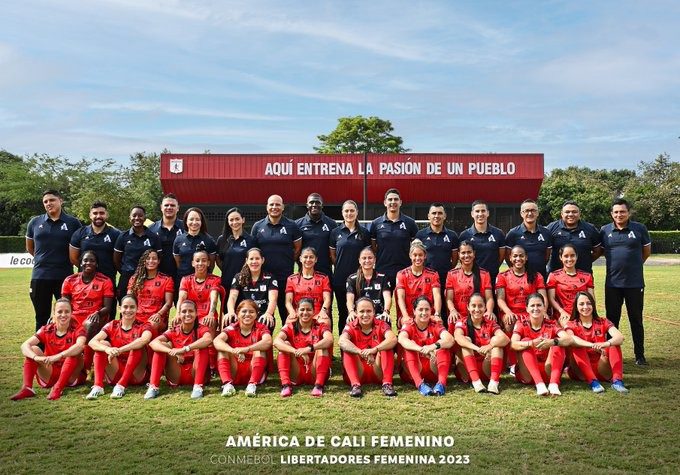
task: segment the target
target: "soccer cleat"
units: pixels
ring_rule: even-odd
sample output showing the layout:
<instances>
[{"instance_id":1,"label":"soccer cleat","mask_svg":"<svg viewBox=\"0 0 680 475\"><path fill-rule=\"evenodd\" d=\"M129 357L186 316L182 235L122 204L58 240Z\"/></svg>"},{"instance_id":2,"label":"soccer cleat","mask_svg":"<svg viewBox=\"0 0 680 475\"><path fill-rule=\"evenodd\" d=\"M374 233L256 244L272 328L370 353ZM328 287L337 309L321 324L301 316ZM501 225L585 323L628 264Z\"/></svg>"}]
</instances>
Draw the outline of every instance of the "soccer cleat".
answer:
<instances>
[{"instance_id":1,"label":"soccer cleat","mask_svg":"<svg viewBox=\"0 0 680 475\"><path fill-rule=\"evenodd\" d=\"M90 392L86 397L85 395L85 399L90 400L95 400L100 396L104 395L104 390L101 386L93 385Z\"/></svg>"},{"instance_id":2,"label":"soccer cleat","mask_svg":"<svg viewBox=\"0 0 680 475\"><path fill-rule=\"evenodd\" d=\"M248 397L254 397L258 394L256 393L257 389L257 385L253 383L249 383L246 388L245 391L245 395Z\"/></svg>"},{"instance_id":3,"label":"soccer cleat","mask_svg":"<svg viewBox=\"0 0 680 475\"><path fill-rule=\"evenodd\" d=\"M646 359L644 356L640 356L642 357L636 358L635 364L639 366L647 366L648 364Z\"/></svg>"},{"instance_id":4,"label":"soccer cleat","mask_svg":"<svg viewBox=\"0 0 680 475\"><path fill-rule=\"evenodd\" d=\"M624 385L623 381L621 380L616 380L612 382L611 387L614 390L620 393L628 393L629 391Z\"/></svg>"},{"instance_id":5,"label":"soccer cleat","mask_svg":"<svg viewBox=\"0 0 680 475\"><path fill-rule=\"evenodd\" d=\"M487 386L487 391L492 394L498 395L499 393L499 383L498 381L490 380Z\"/></svg>"},{"instance_id":6,"label":"soccer cleat","mask_svg":"<svg viewBox=\"0 0 680 475\"><path fill-rule=\"evenodd\" d=\"M282 385L280 395L282 398L286 398L292 396L293 392L291 386L286 384L287 385Z\"/></svg>"},{"instance_id":7,"label":"soccer cleat","mask_svg":"<svg viewBox=\"0 0 680 475\"><path fill-rule=\"evenodd\" d=\"M440 383L438 382L434 387L433 389L434 395L439 396L444 396L446 392L446 387Z\"/></svg>"},{"instance_id":8,"label":"soccer cleat","mask_svg":"<svg viewBox=\"0 0 680 475\"><path fill-rule=\"evenodd\" d=\"M390 383L386 383L382 385L382 390L383 394L387 397L396 397L397 393L394 389L393 385Z\"/></svg>"},{"instance_id":9,"label":"soccer cleat","mask_svg":"<svg viewBox=\"0 0 680 475\"><path fill-rule=\"evenodd\" d=\"M200 385L194 385L190 396L191 399L199 399L203 398L203 387Z\"/></svg>"},{"instance_id":10,"label":"soccer cleat","mask_svg":"<svg viewBox=\"0 0 680 475\"><path fill-rule=\"evenodd\" d=\"M556 383L550 383L548 386L548 390L550 395L556 396L560 396L561 394L559 387Z\"/></svg>"},{"instance_id":11,"label":"soccer cleat","mask_svg":"<svg viewBox=\"0 0 680 475\"><path fill-rule=\"evenodd\" d=\"M418 390L422 396L430 396L434 395L434 391L433 390L429 385L424 382L423 382L418 386Z\"/></svg>"},{"instance_id":12,"label":"soccer cleat","mask_svg":"<svg viewBox=\"0 0 680 475\"><path fill-rule=\"evenodd\" d=\"M545 384L546 383L540 382L542 383L536 384L536 389L537 395L541 396L545 396L549 394L549 391Z\"/></svg>"},{"instance_id":13,"label":"soccer cleat","mask_svg":"<svg viewBox=\"0 0 680 475\"><path fill-rule=\"evenodd\" d=\"M159 394L159 388L155 387L156 386L149 385L144 397L145 400L148 400L157 398Z\"/></svg>"},{"instance_id":14,"label":"soccer cleat","mask_svg":"<svg viewBox=\"0 0 680 475\"><path fill-rule=\"evenodd\" d=\"M313 390L312 388L311 395L314 397L322 397L324 393L324 387L321 385L315 384Z\"/></svg>"},{"instance_id":15,"label":"soccer cleat","mask_svg":"<svg viewBox=\"0 0 680 475\"><path fill-rule=\"evenodd\" d=\"M606 390L605 389L600 383L597 379L594 379L589 385L589 386L593 392L594 393L602 393Z\"/></svg>"},{"instance_id":16,"label":"soccer cleat","mask_svg":"<svg viewBox=\"0 0 680 475\"><path fill-rule=\"evenodd\" d=\"M513 376L513 378L516 374L516 365L511 365L509 368L509 374Z\"/></svg>"},{"instance_id":17,"label":"soccer cleat","mask_svg":"<svg viewBox=\"0 0 680 475\"><path fill-rule=\"evenodd\" d=\"M352 385L351 389L349 393L350 397L359 398L363 397L363 393L360 385Z\"/></svg>"},{"instance_id":18,"label":"soccer cleat","mask_svg":"<svg viewBox=\"0 0 680 475\"><path fill-rule=\"evenodd\" d=\"M476 381L472 381L472 385L476 393L482 393L487 391L487 390L481 380L474 380Z\"/></svg>"},{"instance_id":19,"label":"soccer cleat","mask_svg":"<svg viewBox=\"0 0 680 475\"><path fill-rule=\"evenodd\" d=\"M63 389L56 386L54 386L51 390L47 398L49 400L54 401L60 399L62 395Z\"/></svg>"},{"instance_id":20,"label":"soccer cleat","mask_svg":"<svg viewBox=\"0 0 680 475\"><path fill-rule=\"evenodd\" d=\"M230 397L236 394L236 390L232 383L230 382L226 382L222 387L222 391L221 395L224 397Z\"/></svg>"},{"instance_id":21,"label":"soccer cleat","mask_svg":"<svg viewBox=\"0 0 680 475\"><path fill-rule=\"evenodd\" d=\"M11 397L11 400L16 401L32 397L35 397L35 392L32 388L26 387L22 387L22 389Z\"/></svg>"},{"instance_id":22,"label":"soccer cleat","mask_svg":"<svg viewBox=\"0 0 680 475\"><path fill-rule=\"evenodd\" d=\"M114 387L110 396L111 399L119 399L123 397L125 393L125 387L118 384L117 383ZM103 389L102 392L103 394Z\"/></svg>"}]
</instances>

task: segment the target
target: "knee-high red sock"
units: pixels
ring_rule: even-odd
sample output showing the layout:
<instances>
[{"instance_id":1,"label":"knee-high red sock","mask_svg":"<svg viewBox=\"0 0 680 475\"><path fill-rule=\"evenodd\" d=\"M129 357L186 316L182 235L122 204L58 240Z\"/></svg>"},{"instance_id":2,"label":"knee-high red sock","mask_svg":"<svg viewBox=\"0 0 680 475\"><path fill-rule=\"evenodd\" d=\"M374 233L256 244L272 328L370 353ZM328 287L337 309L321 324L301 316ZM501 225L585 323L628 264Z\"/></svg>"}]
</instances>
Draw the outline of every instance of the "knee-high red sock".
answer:
<instances>
[{"instance_id":1,"label":"knee-high red sock","mask_svg":"<svg viewBox=\"0 0 680 475\"><path fill-rule=\"evenodd\" d=\"M141 349L135 350L130 351L128 356L126 365L120 378L117 384L118 384L124 387L127 387L130 381L133 376L135 370L139 364L142 358L142 352L145 349Z\"/></svg>"},{"instance_id":2,"label":"knee-high red sock","mask_svg":"<svg viewBox=\"0 0 680 475\"><path fill-rule=\"evenodd\" d=\"M503 368L503 359L499 357L492 357L490 363L490 380L492 381L499 382L501 373Z\"/></svg>"},{"instance_id":3,"label":"knee-high red sock","mask_svg":"<svg viewBox=\"0 0 680 475\"><path fill-rule=\"evenodd\" d=\"M230 358L221 358L217 360L217 367L220 377L222 384L231 383L233 382L233 378L231 370L231 363Z\"/></svg>"},{"instance_id":4,"label":"knee-high red sock","mask_svg":"<svg viewBox=\"0 0 680 475\"><path fill-rule=\"evenodd\" d=\"M467 371L470 377L470 381L476 381L480 379L479 371L477 366L477 362L475 356L471 355L467 355L469 356L464 356L464 364Z\"/></svg>"},{"instance_id":5,"label":"knee-high red sock","mask_svg":"<svg viewBox=\"0 0 680 475\"><path fill-rule=\"evenodd\" d=\"M218 353L216 349L215 349L213 345L208 346L209 359L209 363L211 370L215 370L217 367L217 359Z\"/></svg>"},{"instance_id":6,"label":"knee-high red sock","mask_svg":"<svg viewBox=\"0 0 680 475\"><path fill-rule=\"evenodd\" d=\"M358 372L358 356L347 352L342 353L343 366L348 379L349 379L351 385L360 385L360 380Z\"/></svg>"},{"instance_id":7,"label":"knee-high red sock","mask_svg":"<svg viewBox=\"0 0 680 475\"><path fill-rule=\"evenodd\" d=\"M253 357L251 364L251 374L249 384L259 384L261 381L268 363L266 357Z\"/></svg>"},{"instance_id":8,"label":"knee-high red sock","mask_svg":"<svg viewBox=\"0 0 680 475\"><path fill-rule=\"evenodd\" d=\"M266 352L267 358L267 369L270 374L274 371L274 365L273 350L271 349Z\"/></svg>"},{"instance_id":9,"label":"knee-high red sock","mask_svg":"<svg viewBox=\"0 0 680 475\"><path fill-rule=\"evenodd\" d=\"M510 345L507 345L507 352L505 353L506 357L507 365L510 366L516 365L517 361L517 352L516 352L510 348ZM510 339L512 336L512 331L508 332L510 333L506 332L506 334Z\"/></svg>"},{"instance_id":10,"label":"knee-high red sock","mask_svg":"<svg viewBox=\"0 0 680 475\"><path fill-rule=\"evenodd\" d=\"M290 385L291 383L290 377L291 357L289 354L279 350L277 362L278 364L278 371L280 376L281 384L284 385Z\"/></svg>"},{"instance_id":11,"label":"knee-high red sock","mask_svg":"<svg viewBox=\"0 0 680 475\"><path fill-rule=\"evenodd\" d=\"M69 383L71 377L77 368L80 361L79 357L66 357L62 366L60 374L58 379L54 387L61 389L65 388Z\"/></svg>"},{"instance_id":12,"label":"knee-high red sock","mask_svg":"<svg viewBox=\"0 0 680 475\"><path fill-rule=\"evenodd\" d=\"M451 353L447 350L437 350L436 353L436 361L438 376L438 381L441 385L446 386L449 371L451 362Z\"/></svg>"},{"instance_id":13,"label":"knee-high red sock","mask_svg":"<svg viewBox=\"0 0 680 475\"><path fill-rule=\"evenodd\" d=\"M598 378L594 374L586 348L581 347L579 348L572 348L571 353L575 362L576 362L577 366L583 375L586 382L590 383Z\"/></svg>"},{"instance_id":14,"label":"knee-high red sock","mask_svg":"<svg viewBox=\"0 0 680 475\"><path fill-rule=\"evenodd\" d=\"M104 385L105 370L108 365L108 355L104 352L98 351L94 353L94 385L101 387L105 386Z\"/></svg>"},{"instance_id":15,"label":"knee-high red sock","mask_svg":"<svg viewBox=\"0 0 680 475\"><path fill-rule=\"evenodd\" d=\"M381 362L380 360L381 368L383 373L382 384L393 384L394 362L394 354L392 350L383 350L380 353Z\"/></svg>"},{"instance_id":16,"label":"knee-high red sock","mask_svg":"<svg viewBox=\"0 0 680 475\"><path fill-rule=\"evenodd\" d=\"M319 355L317 358L316 372L315 385L325 385L326 381L328 378L331 365L331 357L327 355Z\"/></svg>"},{"instance_id":17,"label":"knee-high red sock","mask_svg":"<svg viewBox=\"0 0 680 475\"><path fill-rule=\"evenodd\" d=\"M536 356L533 348L528 348L528 349L521 351L520 355L535 384L538 384L543 382L542 374L539 368Z\"/></svg>"},{"instance_id":18,"label":"knee-high red sock","mask_svg":"<svg viewBox=\"0 0 680 475\"><path fill-rule=\"evenodd\" d=\"M88 345L86 345L84 349L84 357L83 355L84 361L84 369L89 372L92 368L93 361L94 357L94 350Z\"/></svg>"},{"instance_id":19,"label":"knee-high red sock","mask_svg":"<svg viewBox=\"0 0 680 475\"><path fill-rule=\"evenodd\" d=\"M32 388L36 373L37 373L38 365L34 360L25 357L23 368L23 386L28 388Z\"/></svg>"},{"instance_id":20,"label":"knee-high red sock","mask_svg":"<svg viewBox=\"0 0 680 475\"><path fill-rule=\"evenodd\" d=\"M551 384L560 384L561 377L565 359L566 355L564 348L556 346L551 348L550 353L551 368L550 381Z\"/></svg>"},{"instance_id":21,"label":"knee-high red sock","mask_svg":"<svg viewBox=\"0 0 680 475\"><path fill-rule=\"evenodd\" d=\"M622 351L620 346L613 346L606 349L611 368L612 368L612 380L623 380L623 362Z\"/></svg>"},{"instance_id":22,"label":"knee-high red sock","mask_svg":"<svg viewBox=\"0 0 680 475\"><path fill-rule=\"evenodd\" d=\"M154 352L152 360L150 380L149 382L151 386L160 387L160 380L165 370L167 354L159 352Z\"/></svg>"},{"instance_id":23,"label":"knee-high red sock","mask_svg":"<svg viewBox=\"0 0 680 475\"><path fill-rule=\"evenodd\" d=\"M198 385L202 386L204 382L205 378L206 372L210 363L210 354L208 348L204 348L196 351L195 364L194 385Z\"/></svg>"},{"instance_id":24,"label":"knee-high red sock","mask_svg":"<svg viewBox=\"0 0 680 475\"><path fill-rule=\"evenodd\" d=\"M420 372L419 365L419 354L413 351L408 350L404 350L403 354L404 362L410 375L413 380L416 387L418 387L423 383L423 378Z\"/></svg>"}]
</instances>

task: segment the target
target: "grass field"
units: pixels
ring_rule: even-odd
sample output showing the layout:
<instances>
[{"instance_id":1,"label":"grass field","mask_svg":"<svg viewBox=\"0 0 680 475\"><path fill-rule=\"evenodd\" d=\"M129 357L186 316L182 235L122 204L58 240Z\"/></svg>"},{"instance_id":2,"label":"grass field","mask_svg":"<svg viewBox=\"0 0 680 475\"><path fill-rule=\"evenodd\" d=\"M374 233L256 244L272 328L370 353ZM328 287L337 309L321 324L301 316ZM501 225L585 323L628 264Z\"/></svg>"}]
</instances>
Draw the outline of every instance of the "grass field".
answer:
<instances>
[{"instance_id":1,"label":"grass field","mask_svg":"<svg viewBox=\"0 0 680 475\"><path fill-rule=\"evenodd\" d=\"M285 401L279 397L278 375L271 377L256 400L246 399L242 391L229 400L219 397L219 383L213 380L202 401L189 401L189 389L171 390L163 385L161 398L146 402L141 399L145 388L130 388L123 400L84 401L89 385L67 391L60 401L51 403L45 399L46 391L38 389L38 398L15 403L8 399L20 386L22 360L18 347L32 332L34 321L28 294L29 270L0 270L0 473L219 473L230 472L279 473L357 472L390 473L423 469L438 473L458 469L475 472L535 472L596 473L649 472L674 473L680 472L679 416L680 316L678 312L677 286L680 281L680 266L648 266L645 316L648 368L634 366L628 322L623 318L625 380L631 394L621 395L609 389L602 395L594 395L581 383L563 382L561 398L537 398L533 387L522 386L504 374L499 396L479 395L449 379L449 391L444 398L422 398L412 387L396 383L399 397L388 401L375 387L361 400L349 399L336 358L327 396L317 401L304 389ZM390 455L434 455L436 464L354 464L302 465L285 463L291 455L361 456ZM375 448L370 445L372 435L449 435L455 438L455 446L447 448ZM231 435L297 436L302 447L246 448L224 447ZM365 447L331 447L331 436L368 436ZM603 314L602 266L595 268L598 303ZM304 447L305 436L325 436L326 447ZM469 456L469 464L454 465L465 460L454 456Z\"/></svg>"}]
</instances>

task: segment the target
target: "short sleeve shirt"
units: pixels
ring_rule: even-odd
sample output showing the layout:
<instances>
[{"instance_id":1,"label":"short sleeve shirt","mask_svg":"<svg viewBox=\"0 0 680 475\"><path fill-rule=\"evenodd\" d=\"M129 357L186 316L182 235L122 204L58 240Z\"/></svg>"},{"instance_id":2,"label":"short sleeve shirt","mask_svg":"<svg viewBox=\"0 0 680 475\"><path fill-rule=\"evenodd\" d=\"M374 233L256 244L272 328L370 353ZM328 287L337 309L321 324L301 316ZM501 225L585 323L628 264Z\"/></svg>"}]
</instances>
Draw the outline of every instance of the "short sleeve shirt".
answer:
<instances>
[{"instance_id":1,"label":"short sleeve shirt","mask_svg":"<svg viewBox=\"0 0 680 475\"><path fill-rule=\"evenodd\" d=\"M628 225L622 229L615 228L614 222L601 227L600 236L605 251L606 265L606 278L605 287L624 288L644 288L642 248L651 245L651 240L647 228L641 223L629 221Z\"/></svg>"},{"instance_id":2,"label":"short sleeve shirt","mask_svg":"<svg viewBox=\"0 0 680 475\"><path fill-rule=\"evenodd\" d=\"M106 276L98 272L89 283L84 282L82 278L82 273L73 274L66 278L62 285L62 295L71 301L72 309L72 317L81 326L86 318L103 307L105 298L114 298L114 290L112 281Z\"/></svg>"},{"instance_id":3,"label":"short sleeve shirt","mask_svg":"<svg viewBox=\"0 0 680 475\"><path fill-rule=\"evenodd\" d=\"M247 251L254 246L254 239L249 233L243 232L237 240L232 237L226 238L222 235L217 238L217 251L221 264L221 277L223 288L229 288L235 275L240 272L245 262Z\"/></svg>"},{"instance_id":4,"label":"short sleeve shirt","mask_svg":"<svg viewBox=\"0 0 680 475\"><path fill-rule=\"evenodd\" d=\"M549 271L551 272L561 268L562 264L559 258L559 251L561 247L568 243L572 244L576 248L577 256L576 268L585 272L592 273L592 250L602 245L599 231L590 223L580 220L575 228L571 229L567 228L562 220L558 220L549 224L547 228L551 234L553 241L553 246L549 263Z\"/></svg>"},{"instance_id":5,"label":"short sleeve shirt","mask_svg":"<svg viewBox=\"0 0 680 475\"><path fill-rule=\"evenodd\" d=\"M121 273L126 273L131 274L135 271L139 260L144 251L148 249L153 249L162 252L162 247L158 235L154 233L145 227L143 235L137 235L132 228L120 234L115 244L114 250L123 254L121 264Z\"/></svg>"},{"instance_id":6,"label":"short sleeve shirt","mask_svg":"<svg viewBox=\"0 0 680 475\"><path fill-rule=\"evenodd\" d=\"M86 336L86 330L76 322L72 320L66 333L60 336L57 332L57 327L55 323L48 324L40 328L35 335L42 344L44 348L44 352L45 356L50 356L55 355L71 348L76 342L78 338Z\"/></svg>"},{"instance_id":7,"label":"short sleeve shirt","mask_svg":"<svg viewBox=\"0 0 680 475\"><path fill-rule=\"evenodd\" d=\"M432 344L440 340L441 333L447 331L441 323L430 321L428 325L424 330L420 330L415 323L406 324L401 328L400 332L406 332L410 340L421 346Z\"/></svg>"},{"instance_id":8,"label":"short sleeve shirt","mask_svg":"<svg viewBox=\"0 0 680 475\"><path fill-rule=\"evenodd\" d=\"M477 231L473 223L471 227L466 229L460 233L459 238L460 243L466 240L472 244L475 251L476 260L479 266L491 273L492 283L499 272L499 249L505 248L506 244L505 239L505 234L498 228L488 225L486 232L481 232Z\"/></svg>"},{"instance_id":9,"label":"short sleeve shirt","mask_svg":"<svg viewBox=\"0 0 680 475\"><path fill-rule=\"evenodd\" d=\"M333 287L340 287L344 286L349 276L357 271L359 265L358 260L360 254L363 249L371 245L370 233L364 226L358 225L354 231L350 231L343 223L331 231L329 242L329 247L336 250L336 261L332 281Z\"/></svg>"},{"instance_id":10,"label":"short sleeve shirt","mask_svg":"<svg viewBox=\"0 0 680 475\"><path fill-rule=\"evenodd\" d=\"M270 273L261 273L259 278L255 281L248 282L245 286L241 286L238 282L241 274L237 274L232 280L231 289L239 292L237 299L236 306L242 301L248 299L252 300L258 305L258 316L262 316L266 311L269 304L269 292L272 290L278 290L278 282Z\"/></svg>"},{"instance_id":11,"label":"short sleeve shirt","mask_svg":"<svg viewBox=\"0 0 680 475\"><path fill-rule=\"evenodd\" d=\"M300 300L304 298L311 298L314 302L314 313L317 314L321 310L323 303L323 296L324 292L331 292L330 281L328 276L319 272L315 272L311 278L304 278L299 272L288 277L286 284L285 293L293 293L293 307L297 308Z\"/></svg>"},{"instance_id":12,"label":"short sleeve shirt","mask_svg":"<svg viewBox=\"0 0 680 475\"><path fill-rule=\"evenodd\" d=\"M197 306L198 318L202 318L206 316L210 309L210 295L213 291L217 291L220 295L223 291L221 284L220 278L210 273L203 282L198 282L195 277L195 273L182 278L180 285L180 291L187 291L187 299L195 302Z\"/></svg>"},{"instance_id":13,"label":"short sleeve shirt","mask_svg":"<svg viewBox=\"0 0 680 475\"><path fill-rule=\"evenodd\" d=\"M400 271L397 275L395 290L403 289L405 292L405 301L406 307L409 311L413 308L413 304L417 298L424 295L432 302L435 288L439 289L441 287L438 274L434 271L425 267L423 271L419 276L414 275L410 267Z\"/></svg>"},{"instance_id":14,"label":"short sleeve shirt","mask_svg":"<svg viewBox=\"0 0 680 475\"><path fill-rule=\"evenodd\" d=\"M314 321L309 332L305 333L301 331L295 332L294 324L291 323L285 324L280 331L286 335L287 341L290 345L297 349L306 347L306 346L315 344L322 340L325 332L330 332L329 327L325 324Z\"/></svg>"},{"instance_id":15,"label":"short sleeve shirt","mask_svg":"<svg viewBox=\"0 0 680 475\"><path fill-rule=\"evenodd\" d=\"M203 246L210 256L215 256L217 253L217 248L214 239L208 234L200 233L196 235L192 235L187 232L177 236L173 245L173 256L178 256L181 261L177 270L178 277L183 277L194 272L192 265L193 255L198 246Z\"/></svg>"},{"instance_id":16,"label":"short sleeve shirt","mask_svg":"<svg viewBox=\"0 0 680 475\"><path fill-rule=\"evenodd\" d=\"M547 289L551 289L555 290L555 298L562 307L567 313L571 314L573 308L575 296L579 292L587 292L589 288L594 288L593 275L586 272L577 270L576 275L570 275L563 270L565 269L559 269L549 274L546 284Z\"/></svg>"},{"instance_id":17,"label":"short sleeve shirt","mask_svg":"<svg viewBox=\"0 0 680 475\"><path fill-rule=\"evenodd\" d=\"M415 237L421 240L426 248L427 254L425 265L439 273L441 281L444 279L447 272L452 269L451 256L453 251L458 249L459 242L457 234L453 231L445 228L440 232L434 232L429 225L426 228L419 230Z\"/></svg>"},{"instance_id":18,"label":"short sleeve shirt","mask_svg":"<svg viewBox=\"0 0 680 475\"><path fill-rule=\"evenodd\" d=\"M107 323L102 329L106 334L109 342L110 342L112 347L121 347L131 343L141 337L146 330L154 334L153 328L148 324L135 320L131 328L126 330L122 326L122 320L114 320Z\"/></svg>"},{"instance_id":19,"label":"short sleeve shirt","mask_svg":"<svg viewBox=\"0 0 680 475\"><path fill-rule=\"evenodd\" d=\"M324 214L322 214L319 220L314 222L308 214L295 221L299 227L302 235L302 247L313 247L317 252L317 262L315 267L318 271L330 276L332 275L329 248L331 231L339 225L335 221Z\"/></svg>"},{"instance_id":20,"label":"short sleeve shirt","mask_svg":"<svg viewBox=\"0 0 680 475\"><path fill-rule=\"evenodd\" d=\"M141 290L137 293L138 307L136 319L143 323L147 322L150 316L156 313L162 308L165 303L165 297L166 293L170 293L174 294L174 282L172 278L162 273L158 273L153 279L146 279ZM128 292L130 292L135 282L131 279L128 285Z\"/></svg>"},{"instance_id":21,"label":"short sleeve shirt","mask_svg":"<svg viewBox=\"0 0 680 475\"><path fill-rule=\"evenodd\" d=\"M69 256L69 245L72 235L81 227L81 223L74 217L62 212L58 219L52 220L47 213L32 218L27 225L26 238L33 241L34 247L34 264L31 278L41 280L62 280L67 276L73 273L73 268Z\"/></svg>"},{"instance_id":22,"label":"short sleeve shirt","mask_svg":"<svg viewBox=\"0 0 680 475\"><path fill-rule=\"evenodd\" d=\"M379 272L383 273L392 281L398 272L411 264L409 255L410 243L415 237L418 231L417 225L413 219L405 214L401 213L398 219L394 221L389 220L385 214L374 220L371 224L370 231L371 239L376 241L377 247L377 257L376 268Z\"/></svg>"},{"instance_id":23,"label":"short sleeve shirt","mask_svg":"<svg viewBox=\"0 0 680 475\"><path fill-rule=\"evenodd\" d=\"M113 227L106 225L101 233L96 233L93 229L91 225L81 227L72 235L70 243L71 247L80 251L80 257L87 251L93 251L97 257L97 270L111 279L115 281L116 271L113 260L114 247L121 231Z\"/></svg>"},{"instance_id":24,"label":"short sleeve shirt","mask_svg":"<svg viewBox=\"0 0 680 475\"><path fill-rule=\"evenodd\" d=\"M158 236L161 244L162 252L161 261L159 267L159 271L164 273L176 279L177 275L177 269L173 254L173 245L177 236L183 234L184 224L182 220L177 219L172 227L168 229L163 226L162 220L157 221L150 226L149 229ZM176 284L180 284L178 280Z\"/></svg>"},{"instance_id":25,"label":"short sleeve shirt","mask_svg":"<svg viewBox=\"0 0 680 475\"><path fill-rule=\"evenodd\" d=\"M355 301L362 297L368 297L373 301L376 314L380 314L385 311L385 307L383 293L386 290L391 291L391 285L385 274L375 272L374 273L371 279L365 279L362 287L357 293L357 281L358 277L357 273L352 274L346 281L346 292L355 295Z\"/></svg>"},{"instance_id":26,"label":"short sleeve shirt","mask_svg":"<svg viewBox=\"0 0 680 475\"><path fill-rule=\"evenodd\" d=\"M457 312L462 317L466 316L468 312L467 308L470 298L474 292L474 278L472 274L468 275L459 267L448 272L445 284L445 290L453 290L453 302ZM483 269L480 269L480 283L478 292L484 297L487 290L492 290L490 273Z\"/></svg>"},{"instance_id":27,"label":"short sleeve shirt","mask_svg":"<svg viewBox=\"0 0 680 475\"><path fill-rule=\"evenodd\" d=\"M360 349L367 349L375 347L386 339L386 333L391 330L390 326L383 321L374 319L373 327L369 333L364 333L358 320L358 318L345 326L343 332L356 347Z\"/></svg>"},{"instance_id":28,"label":"short sleeve shirt","mask_svg":"<svg viewBox=\"0 0 680 475\"><path fill-rule=\"evenodd\" d=\"M246 336L241 332L240 325L237 321L223 330L227 337L227 343L233 348L238 348L247 347L256 343L262 340L264 335L269 335L270 333L266 325L258 322L255 322L250 332ZM252 353L251 353L245 355L247 359L252 359Z\"/></svg>"},{"instance_id":29,"label":"short sleeve shirt","mask_svg":"<svg viewBox=\"0 0 680 475\"><path fill-rule=\"evenodd\" d=\"M528 278L526 272L520 276L515 275L511 268L497 275L496 290L505 289L505 302L513 313L526 313L526 300L529 295L536 292L540 289L545 289L544 279L540 274L536 274L535 279L533 283L528 282Z\"/></svg>"},{"instance_id":30,"label":"short sleeve shirt","mask_svg":"<svg viewBox=\"0 0 680 475\"><path fill-rule=\"evenodd\" d=\"M552 239L550 231L546 227L538 225L536 232L531 232L526 228L524 224L520 225L510 230L506 236L505 247L509 249L516 245L522 246L527 251L527 265L537 272L541 273L545 280L547 276L546 269L546 259L547 251L552 248Z\"/></svg>"},{"instance_id":31,"label":"short sleeve shirt","mask_svg":"<svg viewBox=\"0 0 680 475\"><path fill-rule=\"evenodd\" d=\"M298 225L293 221L283 216L278 224L272 224L267 216L254 224L251 233L255 240L255 246L261 249L265 258L264 270L272 274L280 281L285 279L293 273L294 261L294 247L293 243L302 239L302 235Z\"/></svg>"},{"instance_id":32,"label":"short sleeve shirt","mask_svg":"<svg viewBox=\"0 0 680 475\"><path fill-rule=\"evenodd\" d=\"M500 330L500 327L498 323L485 317L480 328L473 327L475 336L475 344L478 346L488 345L490 341L498 330ZM468 327L467 320L457 320L459 321L449 323L450 333L452 333L457 329L462 330L464 336L469 337ZM452 331L451 327L453 327L453 331Z\"/></svg>"}]
</instances>

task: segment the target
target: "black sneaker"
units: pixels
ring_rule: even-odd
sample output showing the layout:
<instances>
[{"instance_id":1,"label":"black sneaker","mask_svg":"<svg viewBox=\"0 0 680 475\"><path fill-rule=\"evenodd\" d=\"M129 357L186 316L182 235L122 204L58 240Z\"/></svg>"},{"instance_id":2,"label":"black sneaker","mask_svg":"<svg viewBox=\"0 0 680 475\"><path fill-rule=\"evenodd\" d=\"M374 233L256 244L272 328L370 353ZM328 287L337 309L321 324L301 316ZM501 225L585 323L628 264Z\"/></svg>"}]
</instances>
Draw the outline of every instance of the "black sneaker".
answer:
<instances>
[{"instance_id":1,"label":"black sneaker","mask_svg":"<svg viewBox=\"0 0 680 475\"><path fill-rule=\"evenodd\" d=\"M363 393L360 385L353 385L349 393L350 397L359 398L363 397Z\"/></svg>"},{"instance_id":2,"label":"black sneaker","mask_svg":"<svg viewBox=\"0 0 680 475\"><path fill-rule=\"evenodd\" d=\"M393 397L397 396L397 392L394 390L393 385L389 383L386 383L382 385L382 391L385 396L389 397Z\"/></svg>"},{"instance_id":3,"label":"black sneaker","mask_svg":"<svg viewBox=\"0 0 680 475\"><path fill-rule=\"evenodd\" d=\"M639 366L647 366L648 364L646 359L643 355L642 357L636 358L635 364Z\"/></svg>"}]
</instances>

